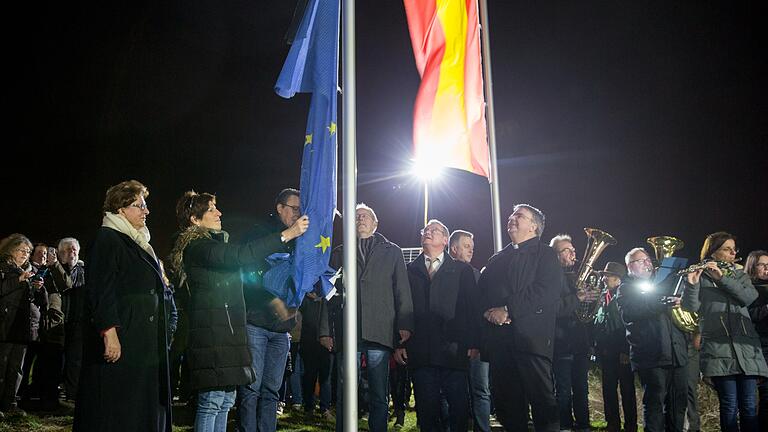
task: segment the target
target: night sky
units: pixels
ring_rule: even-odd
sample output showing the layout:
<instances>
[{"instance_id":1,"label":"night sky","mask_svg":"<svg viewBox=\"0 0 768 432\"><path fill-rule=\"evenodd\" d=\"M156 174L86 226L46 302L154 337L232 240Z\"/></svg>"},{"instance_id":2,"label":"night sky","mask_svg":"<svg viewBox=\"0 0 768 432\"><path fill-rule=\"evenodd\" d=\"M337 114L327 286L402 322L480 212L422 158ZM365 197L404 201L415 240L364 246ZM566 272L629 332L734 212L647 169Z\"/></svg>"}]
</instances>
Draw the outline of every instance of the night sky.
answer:
<instances>
[{"instance_id":1,"label":"night sky","mask_svg":"<svg viewBox=\"0 0 768 432\"><path fill-rule=\"evenodd\" d=\"M565 2L489 1L502 215L505 221L515 203L529 202L547 213L546 241L559 232L572 233L580 250L584 245L583 227L597 227L615 235L620 245L606 249L604 259L620 260L629 248L645 245L645 237L671 233L687 242L681 256L696 257L706 234L723 229L738 235L742 258L752 249L768 247L765 152L768 135L766 85L764 8L753 2L585 1ZM2 159L6 198L0 221L0 237L18 231L37 241L52 242L66 235L80 238L87 258L88 244L101 221L101 206L107 186L134 177L149 187L150 224L155 248L164 256L170 250L176 199L187 189L217 193L225 227L236 238L256 217L271 211L275 194L284 187L297 186L309 98L305 95L283 101L272 89L289 47L283 40L294 13L294 1L211 1L189 0L29 4L6 16L6 86L11 110ZM402 1L358 1L357 11L358 145L358 197L378 211L380 232L402 246L417 246L423 219L423 187L406 173L411 143L412 109L418 83ZM430 217L440 218L450 229L465 228L476 234L475 266L481 266L492 252L489 186L486 179L451 169L430 191Z\"/></svg>"}]
</instances>

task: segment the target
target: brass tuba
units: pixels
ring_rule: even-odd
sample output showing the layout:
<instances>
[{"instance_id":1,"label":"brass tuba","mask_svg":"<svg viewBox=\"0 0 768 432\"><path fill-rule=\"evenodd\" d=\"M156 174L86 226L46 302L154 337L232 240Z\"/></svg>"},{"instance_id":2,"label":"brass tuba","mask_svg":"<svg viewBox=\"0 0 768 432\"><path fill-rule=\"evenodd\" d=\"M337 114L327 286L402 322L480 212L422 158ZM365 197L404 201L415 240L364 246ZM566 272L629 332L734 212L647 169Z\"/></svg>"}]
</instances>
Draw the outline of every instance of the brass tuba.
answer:
<instances>
[{"instance_id":1,"label":"brass tuba","mask_svg":"<svg viewBox=\"0 0 768 432\"><path fill-rule=\"evenodd\" d=\"M684 242L676 237L668 236L657 236L647 238L647 243L653 247L657 261L660 265L662 259L673 256L676 251L684 248ZM698 314L683 310L678 304L670 309L671 320L677 328L686 333L693 333L698 327ZM676 294L682 282L682 275L675 292Z\"/></svg>"},{"instance_id":2,"label":"brass tuba","mask_svg":"<svg viewBox=\"0 0 768 432\"><path fill-rule=\"evenodd\" d=\"M606 247L617 243L614 237L606 232L595 228L584 228L588 240L583 259L576 274L576 289L582 291L599 291L600 287L600 276L594 269L594 264ZM596 299L595 301L581 302L576 312L576 318L583 323L587 323L594 322L595 317L600 302Z\"/></svg>"}]
</instances>

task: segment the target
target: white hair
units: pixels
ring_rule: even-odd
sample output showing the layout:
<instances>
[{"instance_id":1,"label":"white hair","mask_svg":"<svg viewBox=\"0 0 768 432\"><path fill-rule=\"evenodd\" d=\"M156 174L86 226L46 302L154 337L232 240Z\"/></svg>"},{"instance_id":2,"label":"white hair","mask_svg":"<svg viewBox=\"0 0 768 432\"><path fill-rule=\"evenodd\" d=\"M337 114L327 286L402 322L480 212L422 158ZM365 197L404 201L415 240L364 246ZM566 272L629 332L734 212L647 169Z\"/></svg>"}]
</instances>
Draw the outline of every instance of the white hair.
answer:
<instances>
[{"instance_id":1,"label":"white hair","mask_svg":"<svg viewBox=\"0 0 768 432\"><path fill-rule=\"evenodd\" d=\"M61 256L62 251L66 246L70 245L74 245L79 249L80 249L80 245L78 240L72 237L66 237L61 239L58 243L57 247L57 251Z\"/></svg>"},{"instance_id":2,"label":"white hair","mask_svg":"<svg viewBox=\"0 0 768 432\"><path fill-rule=\"evenodd\" d=\"M378 221L377 216L374 210L370 207L364 203L358 203L356 206L356 211L362 209L368 211L371 215L374 221L374 222L378 224Z\"/></svg>"},{"instance_id":3,"label":"white hair","mask_svg":"<svg viewBox=\"0 0 768 432\"><path fill-rule=\"evenodd\" d=\"M550 240L549 247L553 248L560 242L566 241L570 243L573 243L572 238L570 235L566 234L558 234Z\"/></svg>"},{"instance_id":4,"label":"white hair","mask_svg":"<svg viewBox=\"0 0 768 432\"><path fill-rule=\"evenodd\" d=\"M648 257L649 257L648 253L644 248L640 247L638 247L631 249L625 256L625 264L628 266L630 262L632 255L633 255L638 252L642 252Z\"/></svg>"}]
</instances>

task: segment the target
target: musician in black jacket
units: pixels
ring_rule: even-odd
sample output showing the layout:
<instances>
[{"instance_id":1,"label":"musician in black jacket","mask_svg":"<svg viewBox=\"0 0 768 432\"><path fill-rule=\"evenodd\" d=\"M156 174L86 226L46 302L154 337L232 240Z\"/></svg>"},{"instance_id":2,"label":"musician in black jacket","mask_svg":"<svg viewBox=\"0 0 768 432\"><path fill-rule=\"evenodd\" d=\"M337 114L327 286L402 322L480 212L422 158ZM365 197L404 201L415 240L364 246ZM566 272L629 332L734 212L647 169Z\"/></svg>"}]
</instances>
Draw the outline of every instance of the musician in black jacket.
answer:
<instances>
[{"instance_id":1,"label":"musician in black jacket","mask_svg":"<svg viewBox=\"0 0 768 432\"><path fill-rule=\"evenodd\" d=\"M629 274L618 290L617 302L621 316L626 328L627 339L630 345L630 361L633 370L638 372L644 391L643 399L644 429L649 432L664 431L682 431L687 401L687 344L684 334L671 322L669 309L680 302L680 297L671 298L667 297L672 293L677 277L673 277L657 284L652 283L654 269L651 259L643 248L636 248L629 251L625 258Z\"/></svg>"},{"instance_id":2,"label":"musician in black jacket","mask_svg":"<svg viewBox=\"0 0 768 432\"><path fill-rule=\"evenodd\" d=\"M467 375L470 357L479 357L476 339L480 318L474 303L476 285L472 267L465 263L455 260L445 251L449 235L447 227L438 220L430 220L421 232L423 253L407 266L413 302L415 327L413 337L395 351L395 359L401 364L408 364L413 381L419 427L423 431L444 431L447 425L441 424L441 393L448 402L449 425L451 431L466 431L468 423L468 398Z\"/></svg>"},{"instance_id":3,"label":"musician in black jacket","mask_svg":"<svg viewBox=\"0 0 768 432\"><path fill-rule=\"evenodd\" d=\"M489 352L492 395L496 409L496 416L507 431L527 430L528 404L532 407L533 422L537 431L559 431L558 409L554 394L552 375L553 342L557 309L564 283L563 274L554 251L539 240L545 225L545 217L541 211L527 204L517 204L508 221L508 233L512 243L491 258L479 281L486 340L483 346Z\"/></svg>"}]
</instances>

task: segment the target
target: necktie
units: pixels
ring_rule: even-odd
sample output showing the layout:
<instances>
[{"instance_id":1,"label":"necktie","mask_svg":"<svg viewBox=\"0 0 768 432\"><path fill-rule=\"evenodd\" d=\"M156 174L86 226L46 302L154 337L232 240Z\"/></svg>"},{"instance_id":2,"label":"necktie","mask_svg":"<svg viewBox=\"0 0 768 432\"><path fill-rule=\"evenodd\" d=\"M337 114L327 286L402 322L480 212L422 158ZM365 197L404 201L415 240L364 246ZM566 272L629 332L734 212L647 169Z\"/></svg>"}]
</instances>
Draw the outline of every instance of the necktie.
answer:
<instances>
[{"instance_id":1,"label":"necktie","mask_svg":"<svg viewBox=\"0 0 768 432\"><path fill-rule=\"evenodd\" d=\"M429 265L428 268L428 273L430 278L432 278L437 269L437 266L439 262L439 258L429 259L428 257L427 260Z\"/></svg>"}]
</instances>

